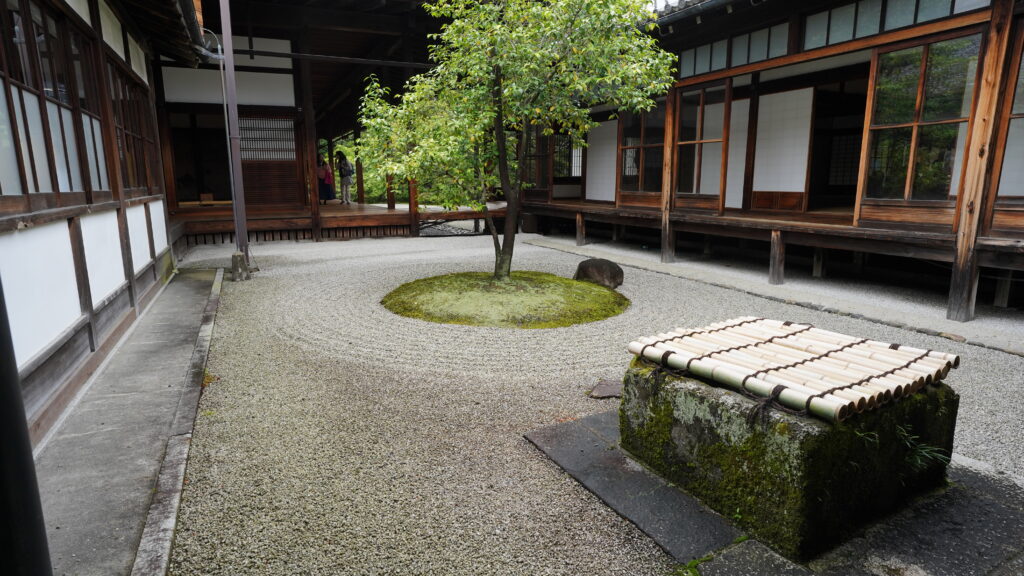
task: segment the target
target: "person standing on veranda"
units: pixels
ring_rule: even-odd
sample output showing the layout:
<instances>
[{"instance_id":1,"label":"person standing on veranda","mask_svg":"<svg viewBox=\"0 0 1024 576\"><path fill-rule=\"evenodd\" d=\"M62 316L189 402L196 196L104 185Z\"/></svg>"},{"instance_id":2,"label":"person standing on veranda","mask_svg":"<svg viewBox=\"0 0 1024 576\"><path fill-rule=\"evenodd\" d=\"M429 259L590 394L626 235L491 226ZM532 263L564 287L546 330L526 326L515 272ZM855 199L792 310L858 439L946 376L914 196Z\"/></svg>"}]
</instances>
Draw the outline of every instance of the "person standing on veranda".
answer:
<instances>
[{"instance_id":1,"label":"person standing on veranda","mask_svg":"<svg viewBox=\"0 0 1024 576\"><path fill-rule=\"evenodd\" d=\"M342 203L347 205L351 203L350 195L350 191L354 169L352 165L342 151L338 151L336 158L336 164L339 170L341 178Z\"/></svg>"}]
</instances>

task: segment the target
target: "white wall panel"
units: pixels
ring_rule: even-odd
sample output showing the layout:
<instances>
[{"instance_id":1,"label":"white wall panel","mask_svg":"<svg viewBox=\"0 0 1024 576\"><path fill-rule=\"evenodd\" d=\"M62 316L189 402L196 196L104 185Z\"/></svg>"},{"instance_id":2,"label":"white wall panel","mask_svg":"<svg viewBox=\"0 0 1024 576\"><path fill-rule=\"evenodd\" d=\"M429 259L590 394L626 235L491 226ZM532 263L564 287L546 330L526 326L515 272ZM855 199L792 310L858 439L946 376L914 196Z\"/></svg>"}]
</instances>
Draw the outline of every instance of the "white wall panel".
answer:
<instances>
[{"instance_id":1,"label":"white wall panel","mask_svg":"<svg viewBox=\"0 0 1024 576\"><path fill-rule=\"evenodd\" d=\"M91 17L89 9L89 0L65 0L68 5L80 16L87 22L91 24Z\"/></svg>"},{"instance_id":2,"label":"white wall panel","mask_svg":"<svg viewBox=\"0 0 1024 576\"><path fill-rule=\"evenodd\" d=\"M162 69L164 82L165 98L167 102L182 102L223 104L221 81L221 74L219 70L176 68L167 67ZM293 78L291 74L247 72L236 72L239 105L248 105L287 106L291 107L295 105Z\"/></svg>"},{"instance_id":3,"label":"white wall panel","mask_svg":"<svg viewBox=\"0 0 1024 576\"><path fill-rule=\"evenodd\" d=\"M81 312L68 226L64 220L54 223L0 235L0 270L13 339L16 362L20 368L30 359L41 352L81 316Z\"/></svg>"},{"instance_id":4,"label":"white wall panel","mask_svg":"<svg viewBox=\"0 0 1024 576\"><path fill-rule=\"evenodd\" d=\"M586 188L586 199L601 201L615 201L616 166L618 127L617 121L613 120L601 123L588 133Z\"/></svg>"},{"instance_id":5,"label":"white wall panel","mask_svg":"<svg viewBox=\"0 0 1024 576\"><path fill-rule=\"evenodd\" d=\"M727 208L742 208L748 134L750 100L734 100L732 104L730 122L728 167L725 204Z\"/></svg>"},{"instance_id":6,"label":"white wall panel","mask_svg":"<svg viewBox=\"0 0 1024 576\"><path fill-rule=\"evenodd\" d=\"M117 54L124 58L125 54L122 25L115 14L106 1L99 2L99 8L103 39Z\"/></svg>"},{"instance_id":7,"label":"white wall panel","mask_svg":"<svg viewBox=\"0 0 1024 576\"><path fill-rule=\"evenodd\" d=\"M150 254L149 239L148 234L149 232L145 214L145 207L141 205L128 208L126 212L126 218L128 227L134 271L136 275L147 265L151 262Z\"/></svg>"},{"instance_id":8,"label":"white wall panel","mask_svg":"<svg viewBox=\"0 0 1024 576\"><path fill-rule=\"evenodd\" d=\"M129 34L129 51L132 69L142 78L144 82L148 84L147 63L147 58L143 49L133 37Z\"/></svg>"},{"instance_id":9,"label":"white wall panel","mask_svg":"<svg viewBox=\"0 0 1024 576\"><path fill-rule=\"evenodd\" d=\"M813 106L814 88L793 91L765 95L760 98L758 120L753 187L754 191L789 192L805 192Z\"/></svg>"},{"instance_id":10,"label":"white wall panel","mask_svg":"<svg viewBox=\"0 0 1024 576\"><path fill-rule=\"evenodd\" d=\"M153 202L149 203L150 214L150 218L152 225L152 230L154 246L154 252L158 255L168 246L164 206L162 199Z\"/></svg>"},{"instance_id":11,"label":"white wall panel","mask_svg":"<svg viewBox=\"0 0 1024 576\"><path fill-rule=\"evenodd\" d=\"M93 305L97 305L110 295L126 280L125 275L116 212L112 210L82 217L81 224L85 256Z\"/></svg>"}]
</instances>

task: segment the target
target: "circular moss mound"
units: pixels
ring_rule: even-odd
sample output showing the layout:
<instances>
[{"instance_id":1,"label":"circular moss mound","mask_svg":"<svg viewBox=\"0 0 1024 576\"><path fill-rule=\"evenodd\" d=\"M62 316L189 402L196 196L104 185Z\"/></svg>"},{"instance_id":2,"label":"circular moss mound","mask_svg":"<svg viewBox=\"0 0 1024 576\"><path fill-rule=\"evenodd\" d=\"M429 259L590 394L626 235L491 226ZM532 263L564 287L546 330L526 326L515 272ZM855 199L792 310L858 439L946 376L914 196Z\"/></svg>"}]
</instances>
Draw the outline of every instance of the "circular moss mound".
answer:
<instances>
[{"instance_id":1,"label":"circular moss mound","mask_svg":"<svg viewBox=\"0 0 1024 576\"><path fill-rule=\"evenodd\" d=\"M387 309L399 315L433 322L494 327L537 328L552 328L596 321L620 314L630 305L629 300L617 292L595 284L573 280L541 272L513 272L509 280L495 281L490 273L461 273L425 278L404 284L387 295L381 302Z\"/></svg>"}]
</instances>

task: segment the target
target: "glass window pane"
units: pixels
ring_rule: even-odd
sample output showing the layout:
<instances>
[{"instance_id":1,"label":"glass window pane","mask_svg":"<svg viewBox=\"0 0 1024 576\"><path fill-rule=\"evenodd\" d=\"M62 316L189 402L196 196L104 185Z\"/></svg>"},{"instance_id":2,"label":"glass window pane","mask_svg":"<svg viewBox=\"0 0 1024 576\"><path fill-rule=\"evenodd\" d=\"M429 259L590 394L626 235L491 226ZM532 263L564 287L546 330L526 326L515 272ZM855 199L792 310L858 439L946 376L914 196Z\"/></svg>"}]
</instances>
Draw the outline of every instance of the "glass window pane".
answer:
<instances>
[{"instance_id":1,"label":"glass window pane","mask_svg":"<svg viewBox=\"0 0 1024 576\"><path fill-rule=\"evenodd\" d=\"M748 55L749 35L746 34L733 38L732 43L731 66L737 66L748 63Z\"/></svg>"},{"instance_id":2,"label":"glass window pane","mask_svg":"<svg viewBox=\"0 0 1024 576\"><path fill-rule=\"evenodd\" d=\"M722 40L712 44L712 57L711 70L720 70L727 67L728 53L728 40Z\"/></svg>"},{"instance_id":3,"label":"glass window pane","mask_svg":"<svg viewBox=\"0 0 1024 576\"><path fill-rule=\"evenodd\" d=\"M706 195L719 195L721 186L722 150L723 145L720 141L716 143L706 143L701 145L701 174L699 188L699 193Z\"/></svg>"},{"instance_id":4,"label":"glass window pane","mask_svg":"<svg viewBox=\"0 0 1024 576\"><path fill-rule=\"evenodd\" d=\"M22 161L22 166L25 176L28 188L27 192L32 193L37 191L34 176L34 170L30 153L30 136L26 130L24 119L24 107L22 104L21 96L24 90L12 87L12 101L14 105L15 124L16 130L19 135L20 149Z\"/></svg>"},{"instance_id":5,"label":"glass window pane","mask_svg":"<svg viewBox=\"0 0 1024 576\"><path fill-rule=\"evenodd\" d=\"M769 57L773 58L783 56L788 53L789 23L784 23L772 27L770 30L770 36Z\"/></svg>"},{"instance_id":6,"label":"glass window pane","mask_svg":"<svg viewBox=\"0 0 1024 576\"><path fill-rule=\"evenodd\" d=\"M764 60L768 57L769 29L765 28L751 33L750 38L750 62L756 62Z\"/></svg>"},{"instance_id":7,"label":"glass window pane","mask_svg":"<svg viewBox=\"0 0 1024 576\"><path fill-rule=\"evenodd\" d=\"M61 192L67 192L71 190L69 176L65 144L62 135L59 107L54 102L46 102L46 108L49 120L50 135L55 165L55 171L57 175L57 190Z\"/></svg>"},{"instance_id":8,"label":"glass window pane","mask_svg":"<svg viewBox=\"0 0 1024 576\"><path fill-rule=\"evenodd\" d=\"M695 166L697 145L682 145L678 147L677 157L676 180L676 188L677 194L693 194L696 190L695 182L696 176Z\"/></svg>"},{"instance_id":9,"label":"glass window pane","mask_svg":"<svg viewBox=\"0 0 1024 576\"><path fill-rule=\"evenodd\" d=\"M691 91L680 94L679 104L677 112L678 119L677 134L678 141L686 142L698 140L697 128L698 114L701 101L701 91Z\"/></svg>"},{"instance_id":10,"label":"glass window pane","mask_svg":"<svg viewBox=\"0 0 1024 576\"><path fill-rule=\"evenodd\" d=\"M952 196L958 195L960 191L961 179L961 175L963 171L967 137L969 126L967 122L959 123L956 150L952 173L953 177L950 194Z\"/></svg>"},{"instance_id":11,"label":"glass window pane","mask_svg":"<svg viewBox=\"0 0 1024 576\"><path fill-rule=\"evenodd\" d=\"M874 104L874 124L878 125L904 123L914 121L921 62L923 51L922 46L879 55L879 63Z\"/></svg>"},{"instance_id":12,"label":"glass window pane","mask_svg":"<svg viewBox=\"0 0 1024 576\"><path fill-rule=\"evenodd\" d=\"M954 13L960 13L972 10L989 6L991 1L987 0L956 0L954 7Z\"/></svg>"},{"instance_id":13,"label":"glass window pane","mask_svg":"<svg viewBox=\"0 0 1024 576\"><path fill-rule=\"evenodd\" d=\"M925 96L922 118L925 122L967 117L970 113L981 40L980 34L968 37L958 38L930 45L925 80Z\"/></svg>"},{"instance_id":14,"label":"glass window pane","mask_svg":"<svg viewBox=\"0 0 1024 576\"><path fill-rule=\"evenodd\" d=\"M662 144L664 141L666 106L664 100L649 111L644 114L644 135L643 140L645 145Z\"/></svg>"},{"instance_id":15,"label":"glass window pane","mask_svg":"<svg viewBox=\"0 0 1024 576\"><path fill-rule=\"evenodd\" d=\"M33 154L33 162L39 186L37 191L46 193L54 191L49 169L49 163L41 115L41 109L39 97L22 91L27 121L27 131L31 138L31 147ZM21 130L20 134L25 134L25 130ZM27 159L28 155L22 157Z\"/></svg>"},{"instance_id":16,"label":"glass window pane","mask_svg":"<svg viewBox=\"0 0 1024 576\"><path fill-rule=\"evenodd\" d=\"M11 78L30 86L35 84L34 70L29 53L29 48L27 43L26 24L21 15L19 0L7 0L6 4L9 16L10 30L5 30L5 35L12 40L10 46L13 51L8 58L8 62Z\"/></svg>"},{"instance_id":17,"label":"glass window pane","mask_svg":"<svg viewBox=\"0 0 1024 576\"><path fill-rule=\"evenodd\" d=\"M689 77L694 75L695 65L695 52L692 48L683 52L682 53L680 59L680 77L684 78Z\"/></svg>"},{"instance_id":18,"label":"glass window pane","mask_svg":"<svg viewBox=\"0 0 1024 576\"><path fill-rule=\"evenodd\" d=\"M885 199L902 199L904 195L912 133L912 128L898 128L873 131L871 137L866 195L870 198Z\"/></svg>"},{"instance_id":19,"label":"glass window pane","mask_svg":"<svg viewBox=\"0 0 1024 576\"><path fill-rule=\"evenodd\" d=\"M96 165L100 176L100 190L110 190L105 154L105 150L103 144L102 130L100 120L93 118L91 121L93 125L94 147L96 151L97 159Z\"/></svg>"},{"instance_id":20,"label":"glass window pane","mask_svg":"<svg viewBox=\"0 0 1024 576\"><path fill-rule=\"evenodd\" d=\"M826 11L808 16L806 20L805 27L804 49L807 50L820 47L825 46L827 42L829 12Z\"/></svg>"},{"instance_id":21,"label":"glass window pane","mask_svg":"<svg viewBox=\"0 0 1024 576\"><path fill-rule=\"evenodd\" d=\"M695 70L695 74L699 75L710 71L711 61L711 44L706 44L701 46L697 47L696 51Z\"/></svg>"},{"instance_id":22,"label":"glass window pane","mask_svg":"<svg viewBox=\"0 0 1024 576\"><path fill-rule=\"evenodd\" d=\"M1019 118L1011 120L1004 155L998 194L999 197L1024 197L1024 163L1018 159L1024 158L1024 119Z\"/></svg>"},{"instance_id":23,"label":"glass window pane","mask_svg":"<svg viewBox=\"0 0 1024 576\"><path fill-rule=\"evenodd\" d=\"M941 125L920 126L919 131L915 163L914 181L912 189L912 198L916 200L944 200L948 198L950 191L956 154L959 124L943 124Z\"/></svg>"},{"instance_id":24,"label":"glass window pane","mask_svg":"<svg viewBox=\"0 0 1024 576\"><path fill-rule=\"evenodd\" d=\"M920 4L917 18L917 22L923 22L949 16L951 12L951 0L920 0Z\"/></svg>"},{"instance_id":25,"label":"glass window pane","mask_svg":"<svg viewBox=\"0 0 1024 576\"><path fill-rule=\"evenodd\" d=\"M623 111L620 115L620 121L622 124L622 146L637 146L641 144L641 115L628 111Z\"/></svg>"},{"instance_id":26,"label":"glass window pane","mask_svg":"<svg viewBox=\"0 0 1024 576\"><path fill-rule=\"evenodd\" d=\"M67 108L61 108L61 116L65 134L66 145L68 156L68 167L71 177L71 185L73 191L85 191L82 179L80 161L78 151L74 124L71 110Z\"/></svg>"},{"instance_id":27,"label":"glass window pane","mask_svg":"<svg viewBox=\"0 0 1024 576\"><path fill-rule=\"evenodd\" d=\"M832 10L831 15L829 33L829 44L834 44L851 40L853 38L855 22L856 4L850 4Z\"/></svg>"},{"instance_id":28,"label":"glass window pane","mask_svg":"<svg viewBox=\"0 0 1024 576\"><path fill-rule=\"evenodd\" d=\"M1024 114L1024 64L1023 62L1020 69L1018 72L1018 78L1015 93L1015 97L1012 112L1014 114Z\"/></svg>"},{"instance_id":29,"label":"glass window pane","mask_svg":"<svg viewBox=\"0 0 1024 576\"><path fill-rule=\"evenodd\" d=\"M856 30L856 37L860 38L873 35L879 32L881 16L881 0L863 0L858 3Z\"/></svg>"},{"instance_id":30,"label":"glass window pane","mask_svg":"<svg viewBox=\"0 0 1024 576\"><path fill-rule=\"evenodd\" d=\"M13 126L9 114L6 92L0 85L0 194L7 195L20 195L23 190L20 178L20 171L14 139Z\"/></svg>"},{"instance_id":31,"label":"glass window pane","mask_svg":"<svg viewBox=\"0 0 1024 576\"><path fill-rule=\"evenodd\" d=\"M886 31L914 24L915 8L916 0L889 0L886 7L885 26Z\"/></svg>"},{"instance_id":32,"label":"glass window pane","mask_svg":"<svg viewBox=\"0 0 1024 576\"><path fill-rule=\"evenodd\" d=\"M621 172L620 179L620 190L627 191L635 192L639 190L640 158L640 149L635 148L622 150Z\"/></svg>"},{"instance_id":33,"label":"glass window pane","mask_svg":"<svg viewBox=\"0 0 1024 576\"><path fill-rule=\"evenodd\" d=\"M93 125L91 117L83 115L83 129L86 153L86 157L90 174L91 189L96 190L100 190L99 174L97 168L97 155L95 147L95 138L93 132Z\"/></svg>"},{"instance_id":34,"label":"glass window pane","mask_svg":"<svg viewBox=\"0 0 1024 576\"><path fill-rule=\"evenodd\" d=\"M663 168L663 149L660 147L644 147L643 162L643 168L644 166L642 187L644 192L661 192Z\"/></svg>"},{"instance_id":35,"label":"glass window pane","mask_svg":"<svg viewBox=\"0 0 1024 576\"><path fill-rule=\"evenodd\" d=\"M724 127L725 93L724 88L707 89L705 96L703 122L703 128L700 139L707 140L722 139Z\"/></svg>"}]
</instances>

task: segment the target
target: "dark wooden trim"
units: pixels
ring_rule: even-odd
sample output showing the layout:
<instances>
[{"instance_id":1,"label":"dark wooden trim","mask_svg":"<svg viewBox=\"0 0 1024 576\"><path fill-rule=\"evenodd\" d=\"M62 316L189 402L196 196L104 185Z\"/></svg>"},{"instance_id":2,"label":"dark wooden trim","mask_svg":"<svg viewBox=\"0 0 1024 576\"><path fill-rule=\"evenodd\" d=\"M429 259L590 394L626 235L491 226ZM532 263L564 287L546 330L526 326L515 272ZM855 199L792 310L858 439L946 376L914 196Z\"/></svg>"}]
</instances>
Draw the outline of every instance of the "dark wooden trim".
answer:
<instances>
[{"instance_id":1,"label":"dark wooden trim","mask_svg":"<svg viewBox=\"0 0 1024 576\"><path fill-rule=\"evenodd\" d=\"M666 103L665 124L663 139L663 154L661 204L661 261L666 263L674 261L676 256L675 243L675 235L670 217L673 204L674 190L674 160L677 137L676 115L679 95L678 91L673 89L669 93Z\"/></svg>"},{"instance_id":2,"label":"dark wooden trim","mask_svg":"<svg viewBox=\"0 0 1024 576\"><path fill-rule=\"evenodd\" d=\"M124 200L123 205L126 207L133 207L139 205L146 205L151 202L164 199L163 194L147 194L149 195L139 196Z\"/></svg>"},{"instance_id":3,"label":"dark wooden trim","mask_svg":"<svg viewBox=\"0 0 1024 576\"><path fill-rule=\"evenodd\" d=\"M110 201L97 204L86 204L61 208L56 208L40 211L0 217L0 233L34 227L61 220L65 220L93 213L101 213L119 208L119 202Z\"/></svg>"},{"instance_id":4,"label":"dark wooden trim","mask_svg":"<svg viewBox=\"0 0 1024 576\"><path fill-rule=\"evenodd\" d=\"M996 229L995 220L995 209L1011 208L1015 203L1020 203L1023 199L1000 199L998 195L1001 182L1002 171L1005 160L1006 145L1009 137L1009 125L1013 116L1012 107L1016 89L1015 77L1024 63L1024 19L1017 19L1016 24L1016 37L1013 47L1013 51L1010 63L1005 73L1007 75L1004 93L1000 103L998 130L998 134L994 149L996 153L992 164L989 188L990 192L986 196L983 211L985 217L981 230L982 234L987 234Z\"/></svg>"},{"instance_id":5,"label":"dark wooden trim","mask_svg":"<svg viewBox=\"0 0 1024 576\"><path fill-rule=\"evenodd\" d=\"M75 267L76 282L79 295L80 311L87 317L88 323L90 346L90 351L95 351L98 343L95 331L95 325L89 274L84 245L84 241L81 226L80 218L70 218L68 222L74 269Z\"/></svg>"}]
</instances>

